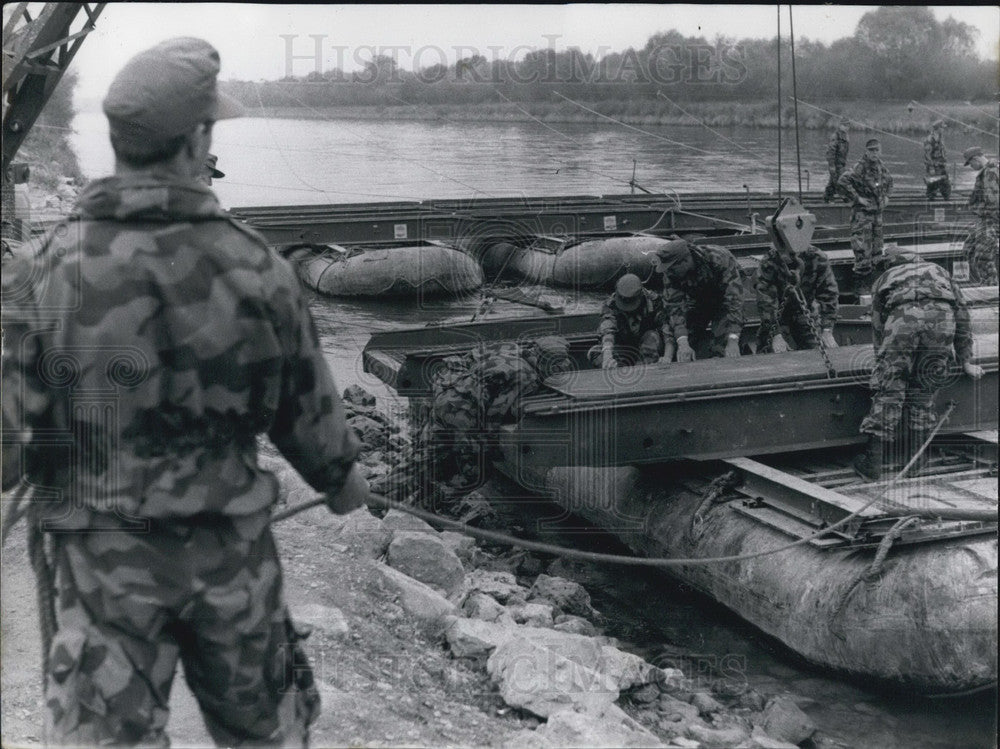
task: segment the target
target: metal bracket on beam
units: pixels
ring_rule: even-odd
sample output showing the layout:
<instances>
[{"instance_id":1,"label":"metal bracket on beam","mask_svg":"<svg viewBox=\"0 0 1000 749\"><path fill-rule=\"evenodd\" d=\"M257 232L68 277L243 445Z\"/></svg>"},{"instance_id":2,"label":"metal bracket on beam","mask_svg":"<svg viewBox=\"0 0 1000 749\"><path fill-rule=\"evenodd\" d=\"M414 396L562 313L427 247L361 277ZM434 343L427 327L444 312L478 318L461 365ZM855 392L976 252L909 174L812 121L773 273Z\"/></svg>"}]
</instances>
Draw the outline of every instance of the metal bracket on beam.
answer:
<instances>
[{"instance_id":1,"label":"metal bracket on beam","mask_svg":"<svg viewBox=\"0 0 1000 749\"><path fill-rule=\"evenodd\" d=\"M742 479L741 492L752 497L759 497L771 506L819 528L832 524L861 509L858 521L883 515L882 511L873 506L862 510L865 503L858 499L844 495L748 458L738 457L722 461L737 470Z\"/></svg>"}]
</instances>

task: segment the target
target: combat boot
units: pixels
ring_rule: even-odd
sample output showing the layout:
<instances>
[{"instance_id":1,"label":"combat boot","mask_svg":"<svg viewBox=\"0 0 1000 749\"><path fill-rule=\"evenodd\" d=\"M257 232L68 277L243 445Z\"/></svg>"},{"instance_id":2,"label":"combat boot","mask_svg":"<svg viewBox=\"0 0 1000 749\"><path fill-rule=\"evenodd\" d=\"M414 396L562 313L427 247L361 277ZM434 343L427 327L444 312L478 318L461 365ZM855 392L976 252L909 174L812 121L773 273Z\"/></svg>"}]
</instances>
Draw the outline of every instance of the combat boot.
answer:
<instances>
[{"instance_id":1,"label":"combat boot","mask_svg":"<svg viewBox=\"0 0 1000 749\"><path fill-rule=\"evenodd\" d=\"M855 471L863 478L873 481L882 479L884 443L882 439L873 435L869 435L865 451L854 458L853 465Z\"/></svg>"}]
</instances>

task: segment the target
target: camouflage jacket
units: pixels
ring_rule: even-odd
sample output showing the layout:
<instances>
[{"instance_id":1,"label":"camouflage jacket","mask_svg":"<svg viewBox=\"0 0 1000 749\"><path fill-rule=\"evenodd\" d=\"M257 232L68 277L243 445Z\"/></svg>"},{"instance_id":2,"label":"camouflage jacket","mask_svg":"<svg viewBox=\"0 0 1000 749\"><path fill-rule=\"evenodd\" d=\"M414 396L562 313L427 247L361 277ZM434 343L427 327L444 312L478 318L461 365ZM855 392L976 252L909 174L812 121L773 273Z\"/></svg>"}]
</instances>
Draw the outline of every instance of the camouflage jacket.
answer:
<instances>
[{"instance_id":1,"label":"camouflage jacket","mask_svg":"<svg viewBox=\"0 0 1000 749\"><path fill-rule=\"evenodd\" d=\"M932 132L925 138L923 143L924 149L924 161L926 173L928 176L943 174L947 174L947 159L943 139L940 133Z\"/></svg>"},{"instance_id":2,"label":"camouflage jacket","mask_svg":"<svg viewBox=\"0 0 1000 749\"><path fill-rule=\"evenodd\" d=\"M634 311L623 311L617 306L614 293L603 304L601 312L601 321L598 328L598 334L602 343L609 338L615 343L638 340L648 330L659 330L666 323L662 298L656 293L643 288L643 301Z\"/></svg>"},{"instance_id":3,"label":"camouflage jacket","mask_svg":"<svg viewBox=\"0 0 1000 749\"><path fill-rule=\"evenodd\" d=\"M792 291L796 285L800 289L811 311L814 305L818 308L819 321L822 328L832 328L837 320L839 297L838 287L826 254L811 246L796 256L794 266L790 267L773 247L762 257L758 270L755 287L761 328L764 332L773 334L779 324L778 315L779 309L790 306L798 315L798 304Z\"/></svg>"},{"instance_id":4,"label":"camouflage jacket","mask_svg":"<svg viewBox=\"0 0 1000 749\"><path fill-rule=\"evenodd\" d=\"M979 217L995 222L1000 221L998 214L1000 210L1000 171L997 160L989 160L985 167L978 172L968 205Z\"/></svg>"},{"instance_id":5,"label":"camouflage jacket","mask_svg":"<svg viewBox=\"0 0 1000 749\"><path fill-rule=\"evenodd\" d=\"M919 319L921 305L928 302L945 302L951 305L955 311L955 329L954 345L958 361L961 365L972 358L972 338L970 316L961 290L945 269L934 263L918 261L894 266L885 271L872 285L872 315L873 329L876 345L880 345L884 335L884 324L889 313L894 309L905 305L907 312Z\"/></svg>"},{"instance_id":6,"label":"camouflage jacket","mask_svg":"<svg viewBox=\"0 0 1000 749\"><path fill-rule=\"evenodd\" d=\"M838 129L834 132L829 141L826 151L826 159L830 172L839 174L846 168L849 149L849 142L847 134Z\"/></svg>"},{"instance_id":7,"label":"camouflage jacket","mask_svg":"<svg viewBox=\"0 0 1000 749\"><path fill-rule=\"evenodd\" d=\"M256 436L264 432L301 475L318 491L338 491L359 450L358 439L345 423L344 409L323 356L307 304L291 265L268 249L260 237L223 212L210 188L193 181L149 175L93 181L80 197L74 216L51 232L38 253L4 283L3 324L16 335L4 349L3 400L24 445L30 443L28 470L31 481L60 491L70 504L53 508L57 527L94 527L102 513L114 512L124 519L180 518L214 514L245 516L265 510L277 499L277 479L256 465Z\"/></svg>"},{"instance_id":8,"label":"camouflage jacket","mask_svg":"<svg viewBox=\"0 0 1000 749\"><path fill-rule=\"evenodd\" d=\"M838 180L839 185L851 199L857 208L863 208L867 210L880 210L884 208L893 186L893 180L880 158L869 158L866 153L857 163L852 170L844 172ZM860 201L863 197L871 202L871 207L864 207Z\"/></svg>"},{"instance_id":9,"label":"camouflage jacket","mask_svg":"<svg viewBox=\"0 0 1000 749\"><path fill-rule=\"evenodd\" d=\"M695 265L692 271L678 286L666 285L663 294L665 310L669 331L665 328L668 340L688 335L687 320L689 314L695 306L709 305L720 308L725 321L726 334L739 334L743 326L743 286L738 265L733 255L724 248L716 246L691 246L691 250Z\"/></svg>"}]
</instances>

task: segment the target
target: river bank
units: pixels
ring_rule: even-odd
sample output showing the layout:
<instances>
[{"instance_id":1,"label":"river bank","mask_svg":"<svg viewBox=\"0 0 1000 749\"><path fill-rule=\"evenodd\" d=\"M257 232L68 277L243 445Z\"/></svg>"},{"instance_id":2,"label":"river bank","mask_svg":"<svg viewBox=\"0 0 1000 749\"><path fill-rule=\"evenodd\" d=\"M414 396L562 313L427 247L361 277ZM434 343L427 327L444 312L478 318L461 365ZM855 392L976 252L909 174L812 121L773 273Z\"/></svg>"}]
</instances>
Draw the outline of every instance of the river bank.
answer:
<instances>
[{"instance_id":1,"label":"river bank","mask_svg":"<svg viewBox=\"0 0 1000 749\"><path fill-rule=\"evenodd\" d=\"M777 128L778 122L777 106L772 103L711 102L681 104L682 109L662 99L655 101L642 100L593 103L580 102L588 111L569 101L416 105L403 103L365 106L269 106L252 108L249 112L258 117L318 120L332 119L394 121L444 121L493 123L541 121L547 123L607 123L609 118L634 126L687 126L703 124L713 127ZM908 103L856 102L839 102L810 105L799 101L799 125L804 130L822 130L834 127L842 115L852 119L855 129L868 129L903 134L925 134L934 120L944 118L953 132L997 132L997 111L990 112L988 105L959 102L934 103L931 111L921 106L910 109ZM793 101L789 98L781 113L783 128L794 128L795 117Z\"/></svg>"}]
</instances>

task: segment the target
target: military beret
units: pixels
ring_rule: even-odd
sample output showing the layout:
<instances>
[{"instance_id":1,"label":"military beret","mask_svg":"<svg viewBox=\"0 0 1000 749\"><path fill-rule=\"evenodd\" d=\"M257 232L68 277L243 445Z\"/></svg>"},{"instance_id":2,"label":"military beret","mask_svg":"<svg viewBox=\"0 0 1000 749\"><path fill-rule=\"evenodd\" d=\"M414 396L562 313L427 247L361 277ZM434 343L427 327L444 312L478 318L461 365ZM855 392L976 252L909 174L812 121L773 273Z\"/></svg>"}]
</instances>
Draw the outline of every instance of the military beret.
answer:
<instances>
[{"instance_id":1,"label":"military beret","mask_svg":"<svg viewBox=\"0 0 1000 749\"><path fill-rule=\"evenodd\" d=\"M217 169L216 165L218 160L218 156L213 154L208 154L205 163L205 168L210 172L210 176L214 179L224 178L226 174Z\"/></svg>"},{"instance_id":2,"label":"military beret","mask_svg":"<svg viewBox=\"0 0 1000 749\"><path fill-rule=\"evenodd\" d=\"M872 138L866 141L865 147L868 148L881 145L880 140L876 138Z\"/></svg>"},{"instance_id":3,"label":"military beret","mask_svg":"<svg viewBox=\"0 0 1000 749\"><path fill-rule=\"evenodd\" d=\"M630 273L624 275L617 281L615 289L615 296L617 304L622 310L629 311L636 309L642 301L642 284L640 279L635 275Z\"/></svg>"},{"instance_id":4,"label":"military beret","mask_svg":"<svg viewBox=\"0 0 1000 749\"><path fill-rule=\"evenodd\" d=\"M946 127L947 123L942 119L936 119L932 124L932 128L937 129Z\"/></svg>"},{"instance_id":5,"label":"military beret","mask_svg":"<svg viewBox=\"0 0 1000 749\"><path fill-rule=\"evenodd\" d=\"M850 120L846 117L842 117L838 125L839 128L846 128L850 125Z\"/></svg>"},{"instance_id":6,"label":"military beret","mask_svg":"<svg viewBox=\"0 0 1000 749\"><path fill-rule=\"evenodd\" d=\"M962 152L964 163L967 167L973 158L984 156L984 150L980 147L971 147Z\"/></svg>"},{"instance_id":7,"label":"military beret","mask_svg":"<svg viewBox=\"0 0 1000 749\"><path fill-rule=\"evenodd\" d=\"M180 37L167 40L136 55L128 61L115 77L103 102L103 109L109 121L111 133L117 138L134 145L154 147L193 130L199 123L242 116L243 108L236 101L217 91L217 78L220 68L220 55L207 41L191 37Z\"/></svg>"},{"instance_id":8,"label":"military beret","mask_svg":"<svg viewBox=\"0 0 1000 749\"><path fill-rule=\"evenodd\" d=\"M676 239L667 243L662 247L656 250L657 261L656 266L656 271L660 272L664 272L676 263L684 260L690 257L690 248L687 241L682 239Z\"/></svg>"}]
</instances>

